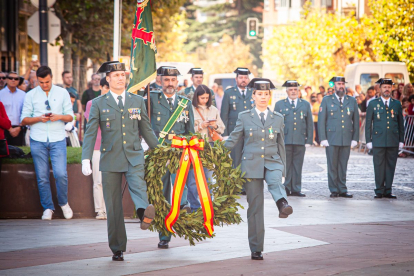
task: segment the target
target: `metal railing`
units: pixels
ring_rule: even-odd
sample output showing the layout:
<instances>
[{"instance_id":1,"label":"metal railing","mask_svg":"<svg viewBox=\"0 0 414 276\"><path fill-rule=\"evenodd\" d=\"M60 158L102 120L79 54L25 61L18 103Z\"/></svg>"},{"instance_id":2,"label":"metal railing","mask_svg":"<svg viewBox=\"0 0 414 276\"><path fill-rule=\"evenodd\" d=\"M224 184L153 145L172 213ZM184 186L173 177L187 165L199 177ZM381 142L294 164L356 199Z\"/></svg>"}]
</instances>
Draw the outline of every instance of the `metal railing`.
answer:
<instances>
[{"instance_id":1,"label":"metal railing","mask_svg":"<svg viewBox=\"0 0 414 276\"><path fill-rule=\"evenodd\" d=\"M404 119L404 127L405 131L404 136L404 146L402 150L404 152L414 154L414 115L406 115Z\"/></svg>"}]
</instances>

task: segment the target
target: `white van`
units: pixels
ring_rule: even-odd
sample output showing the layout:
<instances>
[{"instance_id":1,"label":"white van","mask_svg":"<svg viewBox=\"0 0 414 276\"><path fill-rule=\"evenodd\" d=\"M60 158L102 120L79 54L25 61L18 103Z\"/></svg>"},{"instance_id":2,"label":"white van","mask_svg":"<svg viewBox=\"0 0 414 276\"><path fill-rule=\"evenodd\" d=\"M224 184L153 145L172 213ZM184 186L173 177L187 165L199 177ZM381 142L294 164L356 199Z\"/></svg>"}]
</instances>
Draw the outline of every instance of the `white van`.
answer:
<instances>
[{"instance_id":1,"label":"white van","mask_svg":"<svg viewBox=\"0 0 414 276\"><path fill-rule=\"evenodd\" d=\"M403 83L405 84L410 82L407 68L404 62L364 62L362 63L356 63L348 65L346 67L344 76L347 83L346 86L355 89L355 85L359 84L362 88L362 91L365 93L370 86L374 86L376 81L380 78L388 78L392 79L395 84Z\"/></svg>"}]
</instances>

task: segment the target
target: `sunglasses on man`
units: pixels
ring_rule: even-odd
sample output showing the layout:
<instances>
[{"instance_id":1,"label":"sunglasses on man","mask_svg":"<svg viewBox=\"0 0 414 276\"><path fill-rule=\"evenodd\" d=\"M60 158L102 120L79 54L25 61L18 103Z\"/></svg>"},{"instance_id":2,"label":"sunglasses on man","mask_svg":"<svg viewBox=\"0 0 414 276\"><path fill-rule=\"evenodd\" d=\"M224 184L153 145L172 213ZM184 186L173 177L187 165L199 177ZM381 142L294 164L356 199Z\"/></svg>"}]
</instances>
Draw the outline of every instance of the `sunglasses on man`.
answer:
<instances>
[{"instance_id":1,"label":"sunglasses on man","mask_svg":"<svg viewBox=\"0 0 414 276\"><path fill-rule=\"evenodd\" d=\"M0 79L4 80L8 77L0 77Z\"/></svg>"},{"instance_id":2,"label":"sunglasses on man","mask_svg":"<svg viewBox=\"0 0 414 276\"><path fill-rule=\"evenodd\" d=\"M10 80L18 81L21 79L18 77L14 77L16 78L10 77L6 77Z\"/></svg>"}]
</instances>

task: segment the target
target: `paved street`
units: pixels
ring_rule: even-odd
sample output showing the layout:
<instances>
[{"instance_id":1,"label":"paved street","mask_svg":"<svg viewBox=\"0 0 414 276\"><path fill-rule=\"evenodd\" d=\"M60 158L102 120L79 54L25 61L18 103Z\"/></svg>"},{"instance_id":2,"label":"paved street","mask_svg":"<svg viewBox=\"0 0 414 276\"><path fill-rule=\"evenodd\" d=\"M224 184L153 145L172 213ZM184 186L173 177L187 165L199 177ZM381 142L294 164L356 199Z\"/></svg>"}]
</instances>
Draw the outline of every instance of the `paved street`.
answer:
<instances>
[{"instance_id":1,"label":"paved street","mask_svg":"<svg viewBox=\"0 0 414 276\"><path fill-rule=\"evenodd\" d=\"M247 237L246 208L241 211L244 222L238 225L215 228L216 238L191 246L183 239L173 239L168 250L157 249L158 233L140 230L136 220L127 220L128 249L125 255L125 262L111 262L111 253L107 245L106 222L88 219L54 220L47 222L39 220L0 220L0 275L206 275L391 275L414 275L414 183L414 158L398 159L394 193L398 196L397 200L373 200L373 157L352 151L348 172L348 186L355 199L330 199L327 187L326 161L323 148L309 148L306 155L303 186L308 198L288 198L294 209L293 215L287 219L279 219L277 208L266 191L265 212L266 236L263 261L251 261ZM239 201L247 207L246 198L242 197Z\"/></svg>"}]
</instances>

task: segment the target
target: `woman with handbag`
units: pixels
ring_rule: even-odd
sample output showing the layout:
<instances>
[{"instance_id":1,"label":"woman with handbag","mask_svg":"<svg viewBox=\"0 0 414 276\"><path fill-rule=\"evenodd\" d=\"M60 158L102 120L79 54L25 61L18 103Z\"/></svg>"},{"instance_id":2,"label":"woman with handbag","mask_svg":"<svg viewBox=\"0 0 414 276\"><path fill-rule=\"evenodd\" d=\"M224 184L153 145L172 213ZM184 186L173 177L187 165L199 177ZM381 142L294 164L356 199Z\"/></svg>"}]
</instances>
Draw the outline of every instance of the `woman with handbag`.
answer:
<instances>
[{"instance_id":1,"label":"woman with handbag","mask_svg":"<svg viewBox=\"0 0 414 276\"><path fill-rule=\"evenodd\" d=\"M0 179L1 177L2 158L8 156L9 152L7 142L5 138L4 131L5 130L7 130L11 128L11 122L8 117L3 104L0 100Z\"/></svg>"},{"instance_id":2,"label":"woman with handbag","mask_svg":"<svg viewBox=\"0 0 414 276\"><path fill-rule=\"evenodd\" d=\"M192 100L194 119L194 127L195 131L203 136L205 141L211 144L218 140L222 140L221 134L224 132L225 126L220 116L220 112L216 107L212 105L212 96L211 91L206 85L199 85L196 89ZM190 170L187 179L188 194L187 198L190 204L192 212L194 212L201 207L198 197L198 193L193 170ZM211 184L213 172L204 168L204 172L207 182Z\"/></svg>"}]
</instances>

